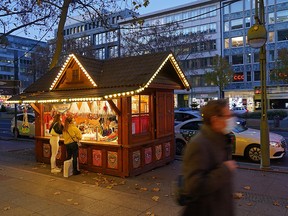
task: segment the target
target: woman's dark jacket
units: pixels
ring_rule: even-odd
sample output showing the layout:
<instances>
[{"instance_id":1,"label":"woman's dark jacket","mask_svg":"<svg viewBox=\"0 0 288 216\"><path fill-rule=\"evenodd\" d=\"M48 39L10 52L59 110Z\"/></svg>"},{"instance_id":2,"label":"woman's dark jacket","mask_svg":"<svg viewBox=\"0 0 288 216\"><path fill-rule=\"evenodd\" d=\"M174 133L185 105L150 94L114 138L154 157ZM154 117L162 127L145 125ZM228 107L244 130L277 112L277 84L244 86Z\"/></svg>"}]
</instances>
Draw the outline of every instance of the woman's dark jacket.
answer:
<instances>
[{"instance_id":1,"label":"woman's dark jacket","mask_svg":"<svg viewBox=\"0 0 288 216\"><path fill-rule=\"evenodd\" d=\"M183 212L183 215L208 216L233 216L232 179L232 172L222 163L229 158L231 148L227 142L227 138L225 135L212 131L209 126L204 125L201 129L198 134L191 138L185 150L183 161L183 172L185 180L185 191L194 196L197 197L196 201L186 206Z\"/></svg>"}]
</instances>

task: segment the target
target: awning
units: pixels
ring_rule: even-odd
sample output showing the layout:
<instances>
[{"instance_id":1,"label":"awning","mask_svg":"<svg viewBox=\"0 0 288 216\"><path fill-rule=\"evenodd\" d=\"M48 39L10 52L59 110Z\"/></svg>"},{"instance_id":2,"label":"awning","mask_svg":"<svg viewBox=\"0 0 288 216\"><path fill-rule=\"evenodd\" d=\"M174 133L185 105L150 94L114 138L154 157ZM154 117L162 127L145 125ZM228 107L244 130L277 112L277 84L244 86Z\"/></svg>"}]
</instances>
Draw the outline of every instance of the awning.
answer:
<instances>
[{"instance_id":1,"label":"awning","mask_svg":"<svg viewBox=\"0 0 288 216\"><path fill-rule=\"evenodd\" d=\"M53 103L62 102L85 101L89 101L104 100L131 95L138 91L139 87L132 86L134 87L113 88L93 89L76 90L58 91L40 92L36 92L30 93L28 92L13 96L9 99L8 103Z\"/></svg>"}]
</instances>

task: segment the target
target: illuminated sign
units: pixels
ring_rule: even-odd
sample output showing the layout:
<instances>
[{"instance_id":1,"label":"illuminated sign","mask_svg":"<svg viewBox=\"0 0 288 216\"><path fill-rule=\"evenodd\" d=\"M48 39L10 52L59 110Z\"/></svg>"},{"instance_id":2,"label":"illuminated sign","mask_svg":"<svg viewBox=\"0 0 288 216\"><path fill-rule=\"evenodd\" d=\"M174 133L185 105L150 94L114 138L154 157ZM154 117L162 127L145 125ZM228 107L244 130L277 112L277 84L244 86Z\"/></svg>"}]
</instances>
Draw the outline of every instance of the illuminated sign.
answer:
<instances>
[{"instance_id":1,"label":"illuminated sign","mask_svg":"<svg viewBox=\"0 0 288 216\"><path fill-rule=\"evenodd\" d=\"M236 82L243 82L244 80L244 76L243 72L241 73L235 73L233 76L233 81Z\"/></svg>"}]
</instances>

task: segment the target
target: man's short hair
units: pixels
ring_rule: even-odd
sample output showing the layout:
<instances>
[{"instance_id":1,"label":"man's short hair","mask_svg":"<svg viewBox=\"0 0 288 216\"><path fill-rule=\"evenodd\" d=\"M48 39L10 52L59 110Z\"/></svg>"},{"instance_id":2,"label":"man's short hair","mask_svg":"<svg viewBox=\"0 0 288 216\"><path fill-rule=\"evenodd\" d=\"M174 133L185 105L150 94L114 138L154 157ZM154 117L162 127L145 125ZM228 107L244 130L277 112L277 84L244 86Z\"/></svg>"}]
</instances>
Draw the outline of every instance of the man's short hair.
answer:
<instances>
[{"instance_id":1,"label":"man's short hair","mask_svg":"<svg viewBox=\"0 0 288 216\"><path fill-rule=\"evenodd\" d=\"M224 99L220 99L218 100L210 100L205 106L201 108L202 117L203 117L204 124L210 125L211 123L211 118L214 116L221 115L223 111L224 108L228 106L228 100Z\"/></svg>"}]
</instances>

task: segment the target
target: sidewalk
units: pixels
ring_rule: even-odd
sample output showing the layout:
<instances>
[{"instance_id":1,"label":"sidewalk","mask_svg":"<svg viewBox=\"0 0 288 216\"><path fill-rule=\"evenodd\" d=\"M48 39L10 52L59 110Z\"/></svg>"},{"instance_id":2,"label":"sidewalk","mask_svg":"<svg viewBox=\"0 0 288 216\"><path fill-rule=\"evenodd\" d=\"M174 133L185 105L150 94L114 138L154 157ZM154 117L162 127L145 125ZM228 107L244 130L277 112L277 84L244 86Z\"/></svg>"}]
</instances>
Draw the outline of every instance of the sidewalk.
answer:
<instances>
[{"instance_id":1,"label":"sidewalk","mask_svg":"<svg viewBox=\"0 0 288 216\"><path fill-rule=\"evenodd\" d=\"M0 194L0 215L54 215L58 216L69 215L74 215L133 216L139 215L176 216L180 214L182 207L176 205L173 199L172 182L180 171L181 161L176 160L168 165L140 175L135 177L125 178L126 179L82 171L82 175L65 178L61 174L51 174L49 165L36 163L33 156L33 147L28 143L21 141L22 149L18 146L14 148L0 148ZM273 169L272 172L260 171L257 167L253 166L238 169L235 175L235 199L236 216L288 216L288 173L286 169L279 171ZM0 140L0 146L6 145L12 145L10 141L6 141Z\"/></svg>"}]
</instances>

